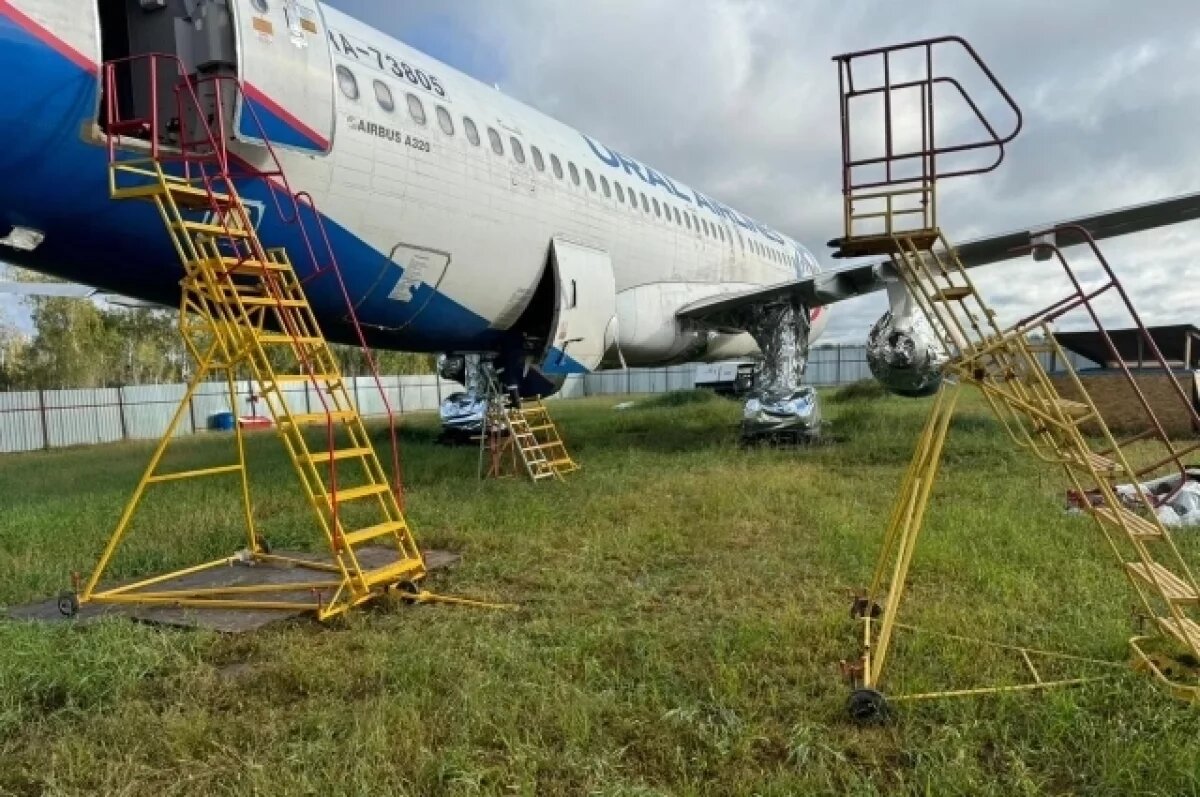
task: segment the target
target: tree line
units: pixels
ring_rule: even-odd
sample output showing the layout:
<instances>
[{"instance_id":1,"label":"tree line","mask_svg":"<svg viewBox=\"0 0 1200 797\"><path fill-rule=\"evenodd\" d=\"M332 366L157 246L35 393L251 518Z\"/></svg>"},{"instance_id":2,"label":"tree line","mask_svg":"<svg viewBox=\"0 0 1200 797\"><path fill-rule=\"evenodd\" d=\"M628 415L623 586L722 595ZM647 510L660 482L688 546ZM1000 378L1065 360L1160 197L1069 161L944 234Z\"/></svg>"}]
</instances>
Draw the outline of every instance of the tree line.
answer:
<instances>
[{"instance_id":1,"label":"tree line","mask_svg":"<svg viewBox=\"0 0 1200 797\"><path fill-rule=\"evenodd\" d=\"M178 311L162 309L106 307L86 300L60 297L29 297L24 300L32 313L33 334L25 334L15 325L0 318L0 390L15 390L116 387L130 385L186 382L194 374L194 366L178 331ZM432 355L385 351L374 353L382 375L433 373ZM353 376L369 374L364 354L359 348L336 345L332 347L345 375Z\"/></svg>"}]
</instances>

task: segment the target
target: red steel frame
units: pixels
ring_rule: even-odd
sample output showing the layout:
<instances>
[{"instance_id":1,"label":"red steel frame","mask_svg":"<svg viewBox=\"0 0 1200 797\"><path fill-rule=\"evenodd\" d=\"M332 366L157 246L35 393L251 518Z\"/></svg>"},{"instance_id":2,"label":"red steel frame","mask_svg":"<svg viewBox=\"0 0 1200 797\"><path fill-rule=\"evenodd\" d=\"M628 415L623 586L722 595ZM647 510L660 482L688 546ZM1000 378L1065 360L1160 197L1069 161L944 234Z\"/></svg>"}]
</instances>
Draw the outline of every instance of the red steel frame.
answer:
<instances>
[{"instance_id":1,"label":"red steel frame","mask_svg":"<svg viewBox=\"0 0 1200 797\"><path fill-rule=\"evenodd\" d=\"M960 37L946 36L842 54L832 59L838 64L842 142L842 175L847 241L854 238L853 221L874 218L883 219L887 226L884 235L892 234L892 220L895 216L920 213L922 220L919 229L931 230L937 227L934 187L936 179L982 173L994 170L1004 159L1006 145L1018 135L1023 125L1023 118L1019 107L972 47ZM1013 130L1003 136L998 133L957 79L936 74L934 63L935 49L957 45L968 55L999 94L1015 117ZM956 145L938 145L934 93L939 83L952 87L964 101L988 135L987 139ZM855 159L852 155L853 147L851 108L853 100L882 95L884 106L883 154ZM898 150L892 119L894 93L912 89L920 90L921 146L915 149ZM938 156L994 148L997 152L995 161L985 166L939 171ZM924 75L917 79L892 83L893 57L900 52L923 50ZM856 88L854 69L855 61L878 57L882 62L882 84ZM854 214L853 202L873 199L887 200L887 211L880 213ZM906 194L920 196L920 209L893 210L893 199ZM905 177L895 176L896 165L909 161L919 161L920 175ZM856 170L883 165L883 179L856 179ZM871 191L915 184L903 190Z\"/></svg>"}]
</instances>

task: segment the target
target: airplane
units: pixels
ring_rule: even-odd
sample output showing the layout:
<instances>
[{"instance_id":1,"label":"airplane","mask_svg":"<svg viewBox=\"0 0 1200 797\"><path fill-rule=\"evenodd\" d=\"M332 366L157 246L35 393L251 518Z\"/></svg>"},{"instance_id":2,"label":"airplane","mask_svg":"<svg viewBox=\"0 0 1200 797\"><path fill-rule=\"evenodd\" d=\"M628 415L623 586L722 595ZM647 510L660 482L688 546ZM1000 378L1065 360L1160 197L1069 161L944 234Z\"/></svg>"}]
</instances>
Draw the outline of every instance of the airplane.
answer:
<instances>
[{"instance_id":1,"label":"airplane","mask_svg":"<svg viewBox=\"0 0 1200 797\"><path fill-rule=\"evenodd\" d=\"M824 331L832 303L886 289L890 307L870 333L872 373L896 393L927 396L938 385L938 354L903 288L878 261L825 272L804 244L649 165L579 132L317 0L0 0L0 125L8 133L0 165L0 260L140 301L176 307L183 270L152 206L109 201L104 107L113 100L145 114L152 101L148 81L121 80L117 98L104 98L101 64L151 53L174 54L189 72L237 76L244 88L223 132L237 157L262 164L268 145L279 155L292 187L315 198L369 346L450 355L449 363L497 363L507 387L524 395L552 395L566 376L605 368L761 357L764 361L759 389L746 405L746 429L812 428L820 417L815 395L801 384L808 348ZM1084 226L1098 239L1197 218L1200 193L1064 221ZM325 273L308 281L307 292L326 337L353 344L357 333L333 277ZM1039 231L1030 228L963 244L959 256L970 267L996 262ZM301 247L298 230L267 209L256 213L260 237L270 246ZM269 209L273 187L261 180L240 190L250 206ZM166 124L145 136L171 139Z\"/></svg>"}]
</instances>

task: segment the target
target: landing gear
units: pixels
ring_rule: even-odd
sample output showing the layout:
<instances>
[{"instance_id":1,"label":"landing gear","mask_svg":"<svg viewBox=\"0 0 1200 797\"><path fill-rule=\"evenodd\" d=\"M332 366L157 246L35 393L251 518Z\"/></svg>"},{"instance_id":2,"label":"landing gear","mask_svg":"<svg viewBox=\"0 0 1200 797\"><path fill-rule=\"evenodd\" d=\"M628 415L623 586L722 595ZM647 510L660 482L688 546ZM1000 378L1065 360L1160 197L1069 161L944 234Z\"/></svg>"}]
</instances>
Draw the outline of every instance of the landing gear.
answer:
<instances>
[{"instance_id":1,"label":"landing gear","mask_svg":"<svg viewBox=\"0 0 1200 797\"><path fill-rule=\"evenodd\" d=\"M884 695L878 691L873 689L863 687L853 690L847 702L847 711L851 719L859 725L870 725L883 723L889 716L890 710Z\"/></svg>"},{"instance_id":2,"label":"landing gear","mask_svg":"<svg viewBox=\"0 0 1200 797\"><path fill-rule=\"evenodd\" d=\"M819 402L815 390L801 384L807 361L810 326L808 309L794 299L750 307L740 312L737 325L745 329L753 336L763 355L763 361L756 388L744 406L741 428L743 443L763 442L810 444L818 438L821 425Z\"/></svg>"}]
</instances>

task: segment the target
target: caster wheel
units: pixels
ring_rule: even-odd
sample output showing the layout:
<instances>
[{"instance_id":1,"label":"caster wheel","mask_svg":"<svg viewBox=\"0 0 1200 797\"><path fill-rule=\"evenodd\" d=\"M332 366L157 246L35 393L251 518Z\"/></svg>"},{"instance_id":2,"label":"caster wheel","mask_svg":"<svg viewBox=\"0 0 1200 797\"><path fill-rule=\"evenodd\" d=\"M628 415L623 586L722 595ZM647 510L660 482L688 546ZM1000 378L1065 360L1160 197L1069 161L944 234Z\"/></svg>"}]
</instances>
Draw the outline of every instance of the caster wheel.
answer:
<instances>
[{"instance_id":1,"label":"caster wheel","mask_svg":"<svg viewBox=\"0 0 1200 797\"><path fill-rule=\"evenodd\" d=\"M263 535L255 535L255 542L259 553L270 554L272 550L270 543Z\"/></svg>"},{"instance_id":2,"label":"caster wheel","mask_svg":"<svg viewBox=\"0 0 1200 797\"><path fill-rule=\"evenodd\" d=\"M869 604L866 598L859 597L854 599L850 611L850 615L851 619L859 619L867 615L868 607L872 619L877 618L882 614L882 610L880 606L873 602Z\"/></svg>"},{"instance_id":3,"label":"caster wheel","mask_svg":"<svg viewBox=\"0 0 1200 797\"><path fill-rule=\"evenodd\" d=\"M78 614L80 607L79 601L77 595L73 592L68 592L60 593L57 600L57 607L60 613L66 617L73 617Z\"/></svg>"},{"instance_id":4,"label":"caster wheel","mask_svg":"<svg viewBox=\"0 0 1200 797\"><path fill-rule=\"evenodd\" d=\"M861 725L879 724L888 718L889 710L886 700L881 692L869 688L854 689L847 702L847 710L850 717L853 721Z\"/></svg>"},{"instance_id":5,"label":"caster wheel","mask_svg":"<svg viewBox=\"0 0 1200 797\"><path fill-rule=\"evenodd\" d=\"M421 585L414 581L404 581L396 584L396 589L403 595L416 597L421 595L422 591Z\"/></svg>"}]
</instances>

